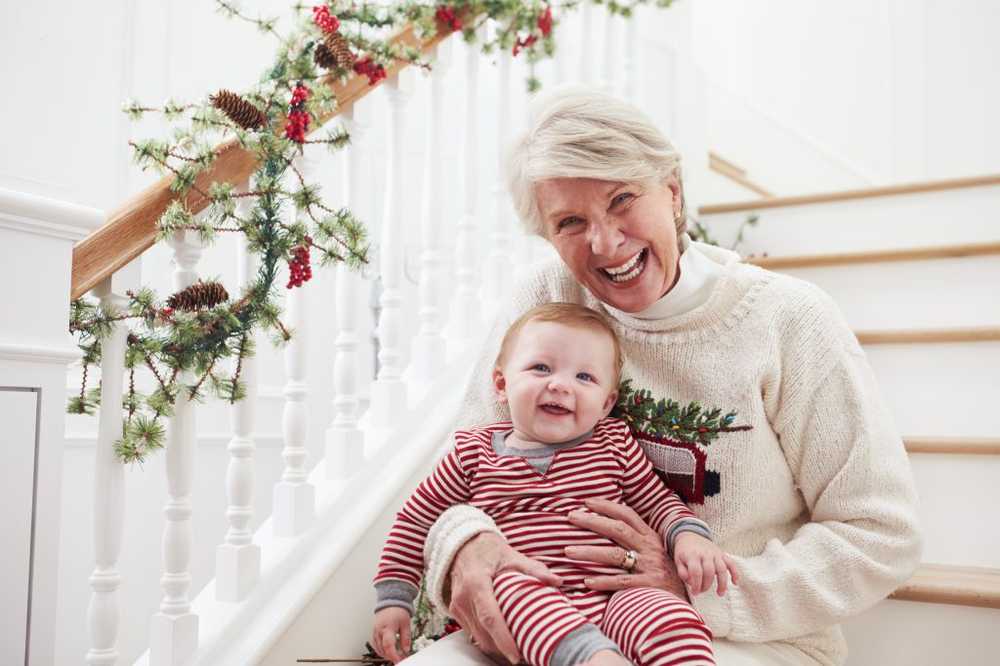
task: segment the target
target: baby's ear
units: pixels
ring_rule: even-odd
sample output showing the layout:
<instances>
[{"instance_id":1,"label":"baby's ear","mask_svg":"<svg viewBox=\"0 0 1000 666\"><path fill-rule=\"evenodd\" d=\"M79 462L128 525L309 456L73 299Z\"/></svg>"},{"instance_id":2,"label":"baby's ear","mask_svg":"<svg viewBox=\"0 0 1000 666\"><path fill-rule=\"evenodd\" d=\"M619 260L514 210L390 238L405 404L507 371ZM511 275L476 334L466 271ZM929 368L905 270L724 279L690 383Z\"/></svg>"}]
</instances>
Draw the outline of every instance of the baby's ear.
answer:
<instances>
[{"instance_id":1,"label":"baby's ear","mask_svg":"<svg viewBox=\"0 0 1000 666\"><path fill-rule=\"evenodd\" d=\"M618 391L612 391L606 400L604 407L604 413L606 417L612 410L617 401L618 395Z\"/></svg>"},{"instance_id":2,"label":"baby's ear","mask_svg":"<svg viewBox=\"0 0 1000 666\"><path fill-rule=\"evenodd\" d=\"M506 382L502 371L499 367L495 367L492 374L492 380L495 393L500 403L507 403L506 388Z\"/></svg>"}]
</instances>

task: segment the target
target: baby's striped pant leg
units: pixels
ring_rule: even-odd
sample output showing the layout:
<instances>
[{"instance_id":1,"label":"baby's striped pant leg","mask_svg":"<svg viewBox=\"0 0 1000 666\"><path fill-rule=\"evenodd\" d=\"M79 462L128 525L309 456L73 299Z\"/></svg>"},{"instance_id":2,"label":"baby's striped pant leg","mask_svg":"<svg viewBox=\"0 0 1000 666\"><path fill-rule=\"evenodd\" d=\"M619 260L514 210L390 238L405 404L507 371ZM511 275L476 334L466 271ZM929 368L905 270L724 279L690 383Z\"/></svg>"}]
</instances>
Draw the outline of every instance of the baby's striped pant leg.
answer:
<instances>
[{"instance_id":1,"label":"baby's striped pant leg","mask_svg":"<svg viewBox=\"0 0 1000 666\"><path fill-rule=\"evenodd\" d=\"M691 605L671 593L655 588L633 588L616 592L610 599L601 626L604 633L618 644L628 659L640 666L715 666L711 642L713 636L702 618Z\"/></svg>"},{"instance_id":2,"label":"baby's striped pant leg","mask_svg":"<svg viewBox=\"0 0 1000 666\"><path fill-rule=\"evenodd\" d=\"M494 576L494 589L501 611L525 661L532 666L549 666L553 652L560 641L570 633L589 622L585 616L573 607L567 598L557 589L543 583L531 576L518 572L507 571Z\"/></svg>"}]
</instances>

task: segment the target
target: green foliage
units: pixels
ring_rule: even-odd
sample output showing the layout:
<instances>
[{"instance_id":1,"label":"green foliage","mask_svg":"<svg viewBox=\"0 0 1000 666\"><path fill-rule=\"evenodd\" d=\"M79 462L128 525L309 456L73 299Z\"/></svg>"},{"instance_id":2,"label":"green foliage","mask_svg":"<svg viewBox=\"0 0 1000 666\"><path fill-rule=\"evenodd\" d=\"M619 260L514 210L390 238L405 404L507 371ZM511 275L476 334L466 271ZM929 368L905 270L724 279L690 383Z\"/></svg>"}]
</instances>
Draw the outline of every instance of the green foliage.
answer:
<instances>
[{"instance_id":1,"label":"green foliage","mask_svg":"<svg viewBox=\"0 0 1000 666\"><path fill-rule=\"evenodd\" d=\"M664 437L682 441L708 445L717 438L720 432L749 429L749 426L733 426L737 412L724 413L718 408L705 411L697 401L684 406L670 399L655 399L648 389L632 389L631 380L627 379L621 382L617 402L611 413L612 417L623 419L634 432Z\"/></svg>"}]
</instances>

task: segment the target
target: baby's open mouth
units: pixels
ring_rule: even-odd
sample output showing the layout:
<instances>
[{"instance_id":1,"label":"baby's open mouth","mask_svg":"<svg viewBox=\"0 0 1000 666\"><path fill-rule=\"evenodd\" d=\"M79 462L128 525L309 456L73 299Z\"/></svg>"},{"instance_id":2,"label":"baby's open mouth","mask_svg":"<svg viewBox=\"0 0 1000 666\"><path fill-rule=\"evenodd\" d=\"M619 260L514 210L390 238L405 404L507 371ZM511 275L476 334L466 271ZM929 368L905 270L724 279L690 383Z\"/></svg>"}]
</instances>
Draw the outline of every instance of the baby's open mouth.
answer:
<instances>
[{"instance_id":1,"label":"baby's open mouth","mask_svg":"<svg viewBox=\"0 0 1000 666\"><path fill-rule=\"evenodd\" d=\"M603 268L599 269L610 281L617 283L623 283L631 281L640 275L645 267L648 254L648 248L644 248L623 265L613 268Z\"/></svg>"},{"instance_id":2,"label":"baby's open mouth","mask_svg":"<svg viewBox=\"0 0 1000 666\"><path fill-rule=\"evenodd\" d=\"M553 415L563 415L570 414L572 411L558 404L554 403L541 404L540 408L541 410Z\"/></svg>"}]
</instances>

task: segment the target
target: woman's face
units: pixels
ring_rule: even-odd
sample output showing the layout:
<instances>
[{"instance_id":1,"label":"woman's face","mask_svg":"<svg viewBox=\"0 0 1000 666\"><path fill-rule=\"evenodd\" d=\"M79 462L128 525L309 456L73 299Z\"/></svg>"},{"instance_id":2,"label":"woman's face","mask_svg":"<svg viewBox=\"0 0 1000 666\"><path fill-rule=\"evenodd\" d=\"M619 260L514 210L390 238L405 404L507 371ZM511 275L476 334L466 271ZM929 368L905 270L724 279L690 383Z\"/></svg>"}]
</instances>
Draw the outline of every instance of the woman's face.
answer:
<instances>
[{"instance_id":1,"label":"woman's face","mask_svg":"<svg viewBox=\"0 0 1000 666\"><path fill-rule=\"evenodd\" d=\"M633 184L582 178L557 178L537 183L535 191L543 222L544 234L579 282L604 303L623 311L633 313L644 310L671 289L676 280L679 253L674 220L681 210L680 190L676 178L670 177L662 185L650 187Z\"/></svg>"}]
</instances>

